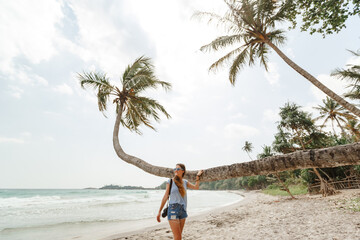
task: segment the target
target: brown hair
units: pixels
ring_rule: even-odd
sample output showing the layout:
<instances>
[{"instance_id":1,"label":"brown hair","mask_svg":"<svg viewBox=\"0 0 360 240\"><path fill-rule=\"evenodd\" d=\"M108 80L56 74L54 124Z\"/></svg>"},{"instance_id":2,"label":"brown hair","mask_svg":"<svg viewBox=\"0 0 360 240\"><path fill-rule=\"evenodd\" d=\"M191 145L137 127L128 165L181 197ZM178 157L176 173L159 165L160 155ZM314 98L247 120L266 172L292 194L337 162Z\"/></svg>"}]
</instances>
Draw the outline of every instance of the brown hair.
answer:
<instances>
[{"instance_id":1,"label":"brown hair","mask_svg":"<svg viewBox=\"0 0 360 240\"><path fill-rule=\"evenodd\" d=\"M183 183L178 176L175 176L174 179L174 181L177 187L178 187L179 193L180 193L182 197L184 197L186 193L186 191L183 185ZM185 165L183 164L177 163L179 164L175 164L181 167L184 171L183 175L181 176L183 177L185 175L186 171Z\"/></svg>"}]
</instances>

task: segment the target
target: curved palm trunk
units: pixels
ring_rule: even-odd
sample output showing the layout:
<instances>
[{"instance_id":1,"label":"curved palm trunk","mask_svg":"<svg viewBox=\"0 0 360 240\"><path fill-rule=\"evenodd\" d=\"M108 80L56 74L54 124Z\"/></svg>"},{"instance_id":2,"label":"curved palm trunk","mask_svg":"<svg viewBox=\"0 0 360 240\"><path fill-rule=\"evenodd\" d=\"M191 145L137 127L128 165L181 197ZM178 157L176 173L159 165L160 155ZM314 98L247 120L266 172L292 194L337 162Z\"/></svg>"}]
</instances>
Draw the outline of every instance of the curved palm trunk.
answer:
<instances>
[{"instance_id":1,"label":"curved palm trunk","mask_svg":"<svg viewBox=\"0 0 360 240\"><path fill-rule=\"evenodd\" d=\"M130 164L132 164L149 173L158 176L171 178L173 175L173 170L169 168L166 168L152 165L134 156L129 155L125 153L120 145L118 136L120 123L122 114L122 105L119 109L115 123L113 134L113 144L115 151L119 158ZM194 178L195 180L195 175Z\"/></svg>"},{"instance_id":2,"label":"curved palm trunk","mask_svg":"<svg viewBox=\"0 0 360 240\"><path fill-rule=\"evenodd\" d=\"M286 55L271 42L270 41L266 41L266 42L271 48L275 50L280 57L291 67L301 75L304 77L308 80L318 88L327 95L333 99L345 108L357 116L360 117L360 110L339 96L334 92L328 88L309 73L300 67L286 56Z\"/></svg>"},{"instance_id":3,"label":"curved palm trunk","mask_svg":"<svg viewBox=\"0 0 360 240\"><path fill-rule=\"evenodd\" d=\"M360 143L354 143L335 147L302 151L281 155L268 157L258 160L247 162L221 166L205 169L202 177L202 181L211 181L220 180L244 176L264 175L283 171L299 169L342 166L349 165L360 165ZM170 168L166 168L152 165L134 156L129 155L125 153L120 145L118 135L120 122L122 113L120 108L115 124L113 134L113 142L114 148L118 156L126 162L132 164L141 169L153 175L169 178L173 176L173 170ZM186 178L192 181L194 181L196 177L197 171L187 171Z\"/></svg>"}]
</instances>

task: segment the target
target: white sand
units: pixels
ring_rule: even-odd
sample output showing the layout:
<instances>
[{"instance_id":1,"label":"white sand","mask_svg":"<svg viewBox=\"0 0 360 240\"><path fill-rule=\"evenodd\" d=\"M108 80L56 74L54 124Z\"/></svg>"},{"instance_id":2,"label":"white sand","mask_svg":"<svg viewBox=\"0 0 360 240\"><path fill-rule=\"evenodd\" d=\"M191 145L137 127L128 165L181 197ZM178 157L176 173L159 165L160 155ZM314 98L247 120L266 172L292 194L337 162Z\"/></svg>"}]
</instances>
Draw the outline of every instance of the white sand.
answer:
<instances>
[{"instance_id":1,"label":"white sand","mask_svg":"<svg viewBox=\"0 0 360 240\"><path fill-rule=\"evenodd\" d=\"M360 240L360 212L355 212L348 209L347 203L349 199L360 198L360 189L354 190L342 190L339 194L324 198L319 195L308 196L310 195L297 196L297 199L291 201L289 197L275 197L263 194L259 192L253 191L245 193L245 199L234 205L194 217L188 217L183 234L183 240L189 240L202 239L206 240L213 239L247 239L251 240L258 239L264 240L269 239L314 239L318 240L322 239L331 240ZM157 240L168 239L172 239L172 233L166 219L164 223L158 224L157 226L144 229L140 231L124 233L108 237L107 240L119 240L152 239Z\"/></svg>"}]
</instances>

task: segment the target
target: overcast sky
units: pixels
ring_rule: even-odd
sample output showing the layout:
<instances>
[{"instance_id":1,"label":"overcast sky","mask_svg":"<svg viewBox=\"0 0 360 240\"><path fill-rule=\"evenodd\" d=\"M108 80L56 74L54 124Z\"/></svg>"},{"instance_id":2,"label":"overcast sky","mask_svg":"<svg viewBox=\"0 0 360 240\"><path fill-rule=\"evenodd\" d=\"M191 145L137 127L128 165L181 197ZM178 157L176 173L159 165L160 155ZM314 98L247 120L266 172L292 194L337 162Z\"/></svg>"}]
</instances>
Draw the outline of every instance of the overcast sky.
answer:
<instances>
[{"instance_id":1,"label":"overcast sky","mask_svg":"<svg viewBox=\"0 0 360 240\"><path fill-rule=\"evenodd\" d=\"M190 170L201 169L251 160L242 149L245 141L253 142L254 150L251 154L254 159L262 150L262 146L271 145L276 129L279 108L289 101L304 106L304 110L314 112L312 107L321 103L324 95L288 66L274 52L269 55L269 72L258 66L243 69L234 88L229 82L226 67L214 73L208 71L208 67L224 53L202 53L199 48L221 34L221 30L191 17L196 10L222 12L226 8L221 0L180 0L66 1L40 0L34 1L0 0L0 116L0 188L73 188L100 187L106 184L133 185L152 187L160 185L165 179L148 174L137 168L124 162L117 157L112 146L112 133L115 117L114 107L109 108L106 119L98 110L95 92L80 89L76 74L85 71L96 70L106 72L114 84L120 84L119 79L126 66L142 55L152 57L159 79L173 83L172 91L167 93L161 90L146 93L159 100L171 115L171 120L163 119L160 124L155 124L157 132L144 128L141 136L120 128L120 142L127 153L137 156L152 164L172 168L177 162L184 163ZM354 58L346 49L355 50L359 49L360 38L359 17L352 17L347 23L347 28L336 35L326 37L293 30L286 33L287 42L280 48L293 60L339 94L344 93L343 83L330 77L331 71L350 63L360 63L360 59Z\"/></svg>"}]
</instances>

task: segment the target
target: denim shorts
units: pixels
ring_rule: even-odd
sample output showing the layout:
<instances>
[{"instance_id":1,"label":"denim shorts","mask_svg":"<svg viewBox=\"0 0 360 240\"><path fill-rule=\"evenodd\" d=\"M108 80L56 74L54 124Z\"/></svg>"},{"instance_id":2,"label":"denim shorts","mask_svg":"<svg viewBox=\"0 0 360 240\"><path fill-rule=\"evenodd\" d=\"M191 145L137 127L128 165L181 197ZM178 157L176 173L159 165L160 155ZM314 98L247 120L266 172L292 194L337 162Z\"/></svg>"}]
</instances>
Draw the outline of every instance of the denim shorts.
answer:
<instances>
[{"instance_id":1,"label":"denim shorts","mask_svg":"<svg viewBox=\"0 0 360 240\"><path fill-rule=\"evenodd\" d=\"M182 204L174 203L176 204L170 204L168 210L168 220L183 219L187 217L188 216L184 207Z\"/></svg>"}]
</instances>

